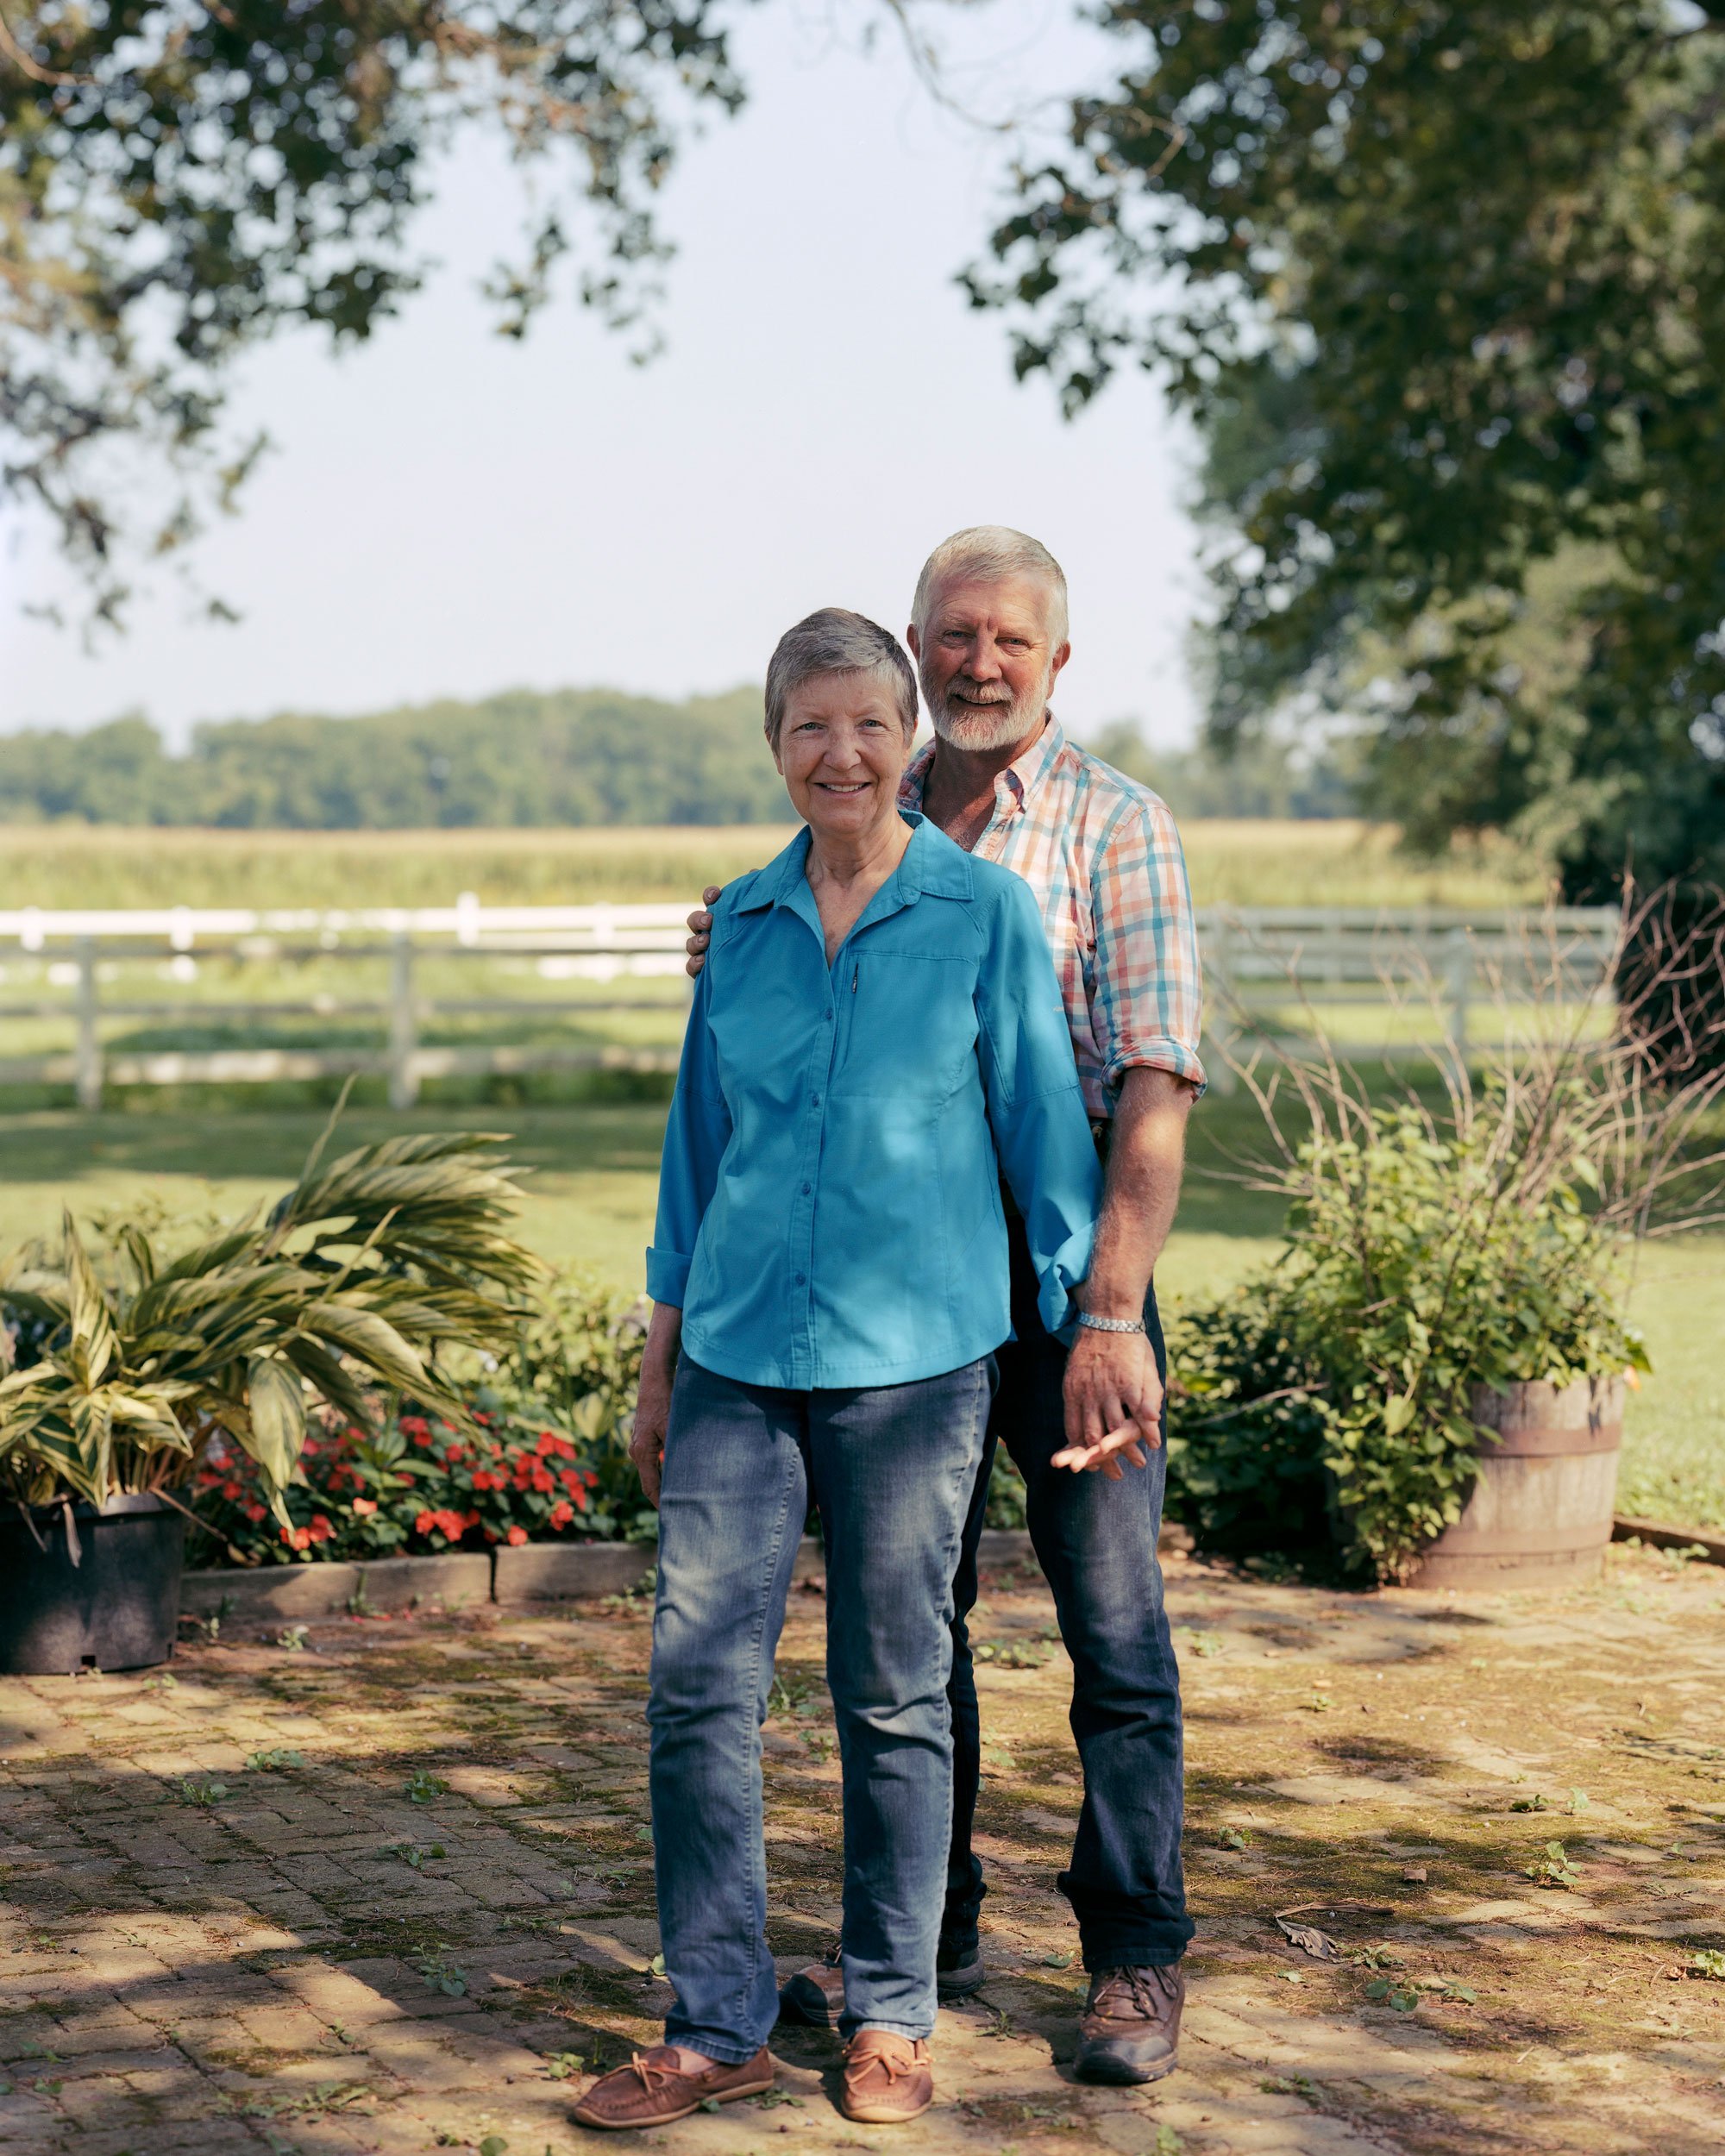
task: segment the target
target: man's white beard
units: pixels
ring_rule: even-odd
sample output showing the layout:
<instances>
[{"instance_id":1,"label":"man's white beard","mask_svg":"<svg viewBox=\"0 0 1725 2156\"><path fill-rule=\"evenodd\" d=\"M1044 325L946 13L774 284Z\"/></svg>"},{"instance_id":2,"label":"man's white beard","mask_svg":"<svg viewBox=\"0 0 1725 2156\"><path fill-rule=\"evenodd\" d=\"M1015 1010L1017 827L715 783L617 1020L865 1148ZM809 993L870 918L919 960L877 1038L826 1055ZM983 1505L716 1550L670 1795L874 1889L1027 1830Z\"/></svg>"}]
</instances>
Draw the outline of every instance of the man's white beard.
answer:
<instances>
[{"instance_id":1,"label":"man's white beard","mask_svg":"<svg viewBox=\"0 0 1725 2156\"><path fill-rule=\"evenodd\" d=\"M979 705L950 697L937 699L926 680L923 683L925 698L937 736L957 749L986 753L1018 743L1039 728L1045 711L1049 682L1045 675L1033 693L996 704Z\"/></svg>"}]
</instances>

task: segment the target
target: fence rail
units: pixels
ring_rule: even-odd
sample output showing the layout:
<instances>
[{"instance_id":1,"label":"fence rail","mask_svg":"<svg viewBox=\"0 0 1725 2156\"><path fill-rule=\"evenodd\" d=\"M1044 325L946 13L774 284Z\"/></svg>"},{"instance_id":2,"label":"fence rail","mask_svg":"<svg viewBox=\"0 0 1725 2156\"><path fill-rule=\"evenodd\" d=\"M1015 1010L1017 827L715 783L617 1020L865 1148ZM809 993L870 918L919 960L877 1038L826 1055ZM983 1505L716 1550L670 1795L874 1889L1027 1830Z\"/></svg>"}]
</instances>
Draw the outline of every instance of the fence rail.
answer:
<instances>
[{"instance_id":1,"label":"fence rail","mask_svg":"<svg viewBox=\"0 0 1725 2156\"><path fill-rule=\"evenodd\" d=\"M0 911L0 979L41 977L51 991L0 1000L0 1023L70 1021L72 1049L0 1059L0 1084L72 1085L81 1107L99 1108L106 1088L370 1075L386 1078L392 1106L411 1106L426 1079L602 1069L673 1069L674 1047L626 1044L430 1044L421 1037L431 1018L511 1020L674 1010L664 996L617 1000L427 994L417 972L423 961L537 960L542 975L596 983L681 977L686 933L684 905L487 907L465 893L450 907L365 910L213 909ZM1537 973L1579 1000L1599 993L1620 928L1615 908L1563 908L1535 912L1432 908L1208 908L1198 918L1211 1012L1211 1047L1226 1050L1241 1019L1275 1026L1275 1014L1302 999L1321 1006L1389 1003L1398 993L1437 1003L1443 1018L1440 1041L1349 1041L1354 1053L1429 1056L1437 1049L1466 1050L1471 1012L1482 993L1514 994ZM389 963L386 993L202 1000L102 994L105 972L155 956L193 978L203 960ZM159 1027L241 1026L309 1018L373 1020L381 1037L374 1045L132 1049L104 1040L104 1023L144 1020Z\"/></svg>"}]
</instances>

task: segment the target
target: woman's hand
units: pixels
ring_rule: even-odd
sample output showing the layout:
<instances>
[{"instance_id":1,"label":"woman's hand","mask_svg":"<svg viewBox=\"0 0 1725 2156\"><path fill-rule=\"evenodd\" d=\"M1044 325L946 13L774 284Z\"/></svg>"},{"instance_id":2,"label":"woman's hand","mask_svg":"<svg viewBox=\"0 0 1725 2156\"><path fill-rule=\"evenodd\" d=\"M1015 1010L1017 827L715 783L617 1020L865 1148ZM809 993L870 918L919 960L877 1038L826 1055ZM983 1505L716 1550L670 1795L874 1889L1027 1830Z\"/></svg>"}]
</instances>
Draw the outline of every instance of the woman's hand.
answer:
<instances>
[{"instance_id":1,"label":"woman's hand","mask_svg":"<svg viewBox=\"0 0 1725 2156\"><path fill-rule=\"evenodd\" d=\"M663 1455L681 1337L681 1310L674 1306L655 1303L648 1331L629 1452L649 1502L657 1508L662 1484Z\"/></svg>"}]
</instances>

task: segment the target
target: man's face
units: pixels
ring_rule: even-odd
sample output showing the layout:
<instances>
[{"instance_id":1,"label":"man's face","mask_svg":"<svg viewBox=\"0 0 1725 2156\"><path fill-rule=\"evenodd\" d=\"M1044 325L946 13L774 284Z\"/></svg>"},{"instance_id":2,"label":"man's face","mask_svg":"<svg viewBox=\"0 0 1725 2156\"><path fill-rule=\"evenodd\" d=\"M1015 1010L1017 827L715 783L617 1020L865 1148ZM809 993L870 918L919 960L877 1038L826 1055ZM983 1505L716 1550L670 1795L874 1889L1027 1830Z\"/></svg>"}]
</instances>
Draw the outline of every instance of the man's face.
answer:
<instances>
[{"instance_id":1,"label":"man's face","mask_svg":"<svg viewBox=\"0 0 1725 2156\"><path fill-rule=\"evenodd\" d=\"M1051 649L1048 631L1049 588L1044 578L1025 573L994 582L950 582L938 587L927 622L921 633L913 625L908 639L919 662L923 692L936 733L956 748L986 752L1026 743L1040 729L1054 680L1070 656L1070 642Z\"/></svg>"}]
</instances>

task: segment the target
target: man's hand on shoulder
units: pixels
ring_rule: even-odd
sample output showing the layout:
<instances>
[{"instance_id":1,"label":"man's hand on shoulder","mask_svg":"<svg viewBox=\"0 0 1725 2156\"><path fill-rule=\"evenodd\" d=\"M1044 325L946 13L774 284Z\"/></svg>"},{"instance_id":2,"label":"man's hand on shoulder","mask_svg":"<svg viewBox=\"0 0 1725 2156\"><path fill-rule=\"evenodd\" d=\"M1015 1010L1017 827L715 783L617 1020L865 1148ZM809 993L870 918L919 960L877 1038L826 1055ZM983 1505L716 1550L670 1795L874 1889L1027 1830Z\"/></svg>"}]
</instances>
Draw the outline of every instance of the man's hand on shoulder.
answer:
<instances>
[{"instance_id":1,"label":"man's hand on shoulder","mask_svg":"<svg viewBox=\"0 0 1725 2156\"><path fill-rule=\"evenodd\" d=\"M686 971L691 978L697 978L704 968L714 917L711 910L721 894L721 887L709 886L703 891L703 906L692 912L686 921L690 932L686 946L689 955L686 963Z\"/></svg>"}]
</instances>

